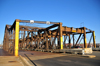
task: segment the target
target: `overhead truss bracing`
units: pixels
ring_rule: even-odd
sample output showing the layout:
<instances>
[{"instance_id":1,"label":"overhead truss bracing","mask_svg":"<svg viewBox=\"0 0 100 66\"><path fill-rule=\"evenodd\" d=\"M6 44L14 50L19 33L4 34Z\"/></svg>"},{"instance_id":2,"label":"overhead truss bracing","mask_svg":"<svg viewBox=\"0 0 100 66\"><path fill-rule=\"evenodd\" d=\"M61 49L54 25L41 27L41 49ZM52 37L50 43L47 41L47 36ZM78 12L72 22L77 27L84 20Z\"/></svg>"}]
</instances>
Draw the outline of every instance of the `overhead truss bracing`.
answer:
<instances>
[{"instance_id":1,"label":"overhead truss bracing","mask_svg":"<svg viewBox=\"0 0 100 66\"><path fill-rule=\"evenodd\" d=\"M83 38L84 44L83 48L85 48L89 47L92 37L93 39L93 44L96 49L95 38L95 32L85 27L77 28L70 27L64 26L63 27L61 22L49 22L49 24L54 24L46 28L34 27L19 25L19 23L30 23L30 20L22 20L16 19L13 24L14 25L6 25L5 27L5 31L3 45L3 49L11 53L15 54L16 57L18 54L18 49L22 50L23 49L27 48L28 49L45 49L47 50L52 49L50 50L55 49L62 49L67 47L66 45L66 41L68 42L68 46L70 50L71 48L71 43L73 43L73 47L77 46L81 41ZM92 33L90 40L88 45L87 46L86 35L88 33ZM46 21L33 21L33 23L46 24ZM79 35L80 36L76 39L75 40L75 35ZM53 28L57 27L56 28L56 29ZM74 40L73 41L73 42L70 41Z\"/></svg>"}]
</instances>

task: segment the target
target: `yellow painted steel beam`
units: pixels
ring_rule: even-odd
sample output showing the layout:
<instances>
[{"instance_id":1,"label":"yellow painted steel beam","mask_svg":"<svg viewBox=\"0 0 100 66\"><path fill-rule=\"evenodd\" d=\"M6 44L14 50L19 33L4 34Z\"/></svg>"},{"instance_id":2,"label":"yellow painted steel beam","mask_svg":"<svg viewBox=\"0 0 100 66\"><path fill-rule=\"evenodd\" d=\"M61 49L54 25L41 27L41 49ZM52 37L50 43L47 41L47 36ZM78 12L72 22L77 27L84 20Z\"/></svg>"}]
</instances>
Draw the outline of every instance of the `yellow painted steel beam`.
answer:
<instances>
[{"instance_id":1,"label":"yellow painted steel beam","mask_svg":"<svg viewBox=\"0 0 100 66\"><path fill-rule=\"evenodd\" d=\"M93 33L93 43L95 49L96 47L95 36L95 31L93 31L92 35Z\"/></svg>"},{"instance_id":2,"label":"yellow painted steel beam","mask_svg":"<svg viewBox=\"0 0 100 66\"><path fill-rule=\"evenodd\" d=\"M61 43L61 48L59 49L63 49L63 39L64 38L60 37Z\"/></svg>"},{"instance_id":3,"label":"yellow painted steel beam","mask_svg":"<svg viewBox=\"0 0 100 66\"><path fill-rule=\"evenodd\" d=\"M60 49L63 49L63 42L62 31L62 23L59 23L59 30L60 42Z\"/></svg>"},{"instance_id":4,"label":"yellow painted steel beam","mask_svg":"<svg viewBox=\"0 0 100 66\"><path fill-rule=\"evenodd\" d=\"M15 26L15 56L18 56L18 50L19 38L19 23L20 22L16 21Z\"/></svg>"}]
</instances>

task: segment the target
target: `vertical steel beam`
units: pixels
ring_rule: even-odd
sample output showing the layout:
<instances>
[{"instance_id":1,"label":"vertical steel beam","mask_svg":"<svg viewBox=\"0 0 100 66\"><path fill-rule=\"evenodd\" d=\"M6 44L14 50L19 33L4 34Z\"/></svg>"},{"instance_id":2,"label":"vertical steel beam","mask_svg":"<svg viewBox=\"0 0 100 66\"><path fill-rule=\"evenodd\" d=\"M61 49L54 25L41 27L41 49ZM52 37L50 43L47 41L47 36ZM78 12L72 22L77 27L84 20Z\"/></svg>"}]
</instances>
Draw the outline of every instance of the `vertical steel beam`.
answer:
<instances>
[{"instance_id":1,"label":"vertical steel beam","mask_svg":"<svg viewBox=\"0 0 100 66\"><path fill-rule=\"evenodd\" d=\"M69 36L69 49L71 49L71 44L70 33Z\"/></svg>"},{"instance_id":2,"label":"vertical steel beam","mask_svg":"<svg viewBox=\"0 0 100 66\"><path fill-rule=\"evenodd\" d=\"M56 38L56 36L55 36L52 42L52 48L54 46Z\"/></svg>"},{"instance_id":3,"label":"vertical steel beam","mask_svg":"<svg viewBox=\"0 0 100 66\"><path fill-rule=\"evenodd\" d=\"M30 42L31 40L31 44L32 46L33 36L33 32L31 32L31 38Z\"/></svg>"},{"instance_id":4,"label":"vertical steel beam","mask_svg":"<svg viewBox=\"0 0 100 66\"><path fill-rule=\"evenodd\" d=\"M37 47L36 40L35 38L35 47ZM35 35L36 37L36 33L35 31ZM34 30L36 30L35 28Z\"/></svg>"},{"instance_id":5,"label":"vertical steel beam","mask_svg":"<svg viewBox=\"0 0 100 66\"><path fill-rule=\"evenodd\" d=\"M16 20L15 27L15 56L18 56L18 51L19 39L19 21Z\"/></svg>"},{"instance_id":6,"label":"vertical steel beam","mask_svg":"<svg viewBox=\"0 0 100 66\"><path fill-rule=\"evenodd\" d=\"M59 38L60 44L59 42L60 46L60 49L63 49L63 42L62 31L62 23L59 23Z\"/></svg>"},{"instance_id":7,"label":"vertical steel beam","mask_svg":"<svg viewBox=\"0 0 100 66\"><path fill-rule=\"evenodd\" d=\"M20 35L21 39L23 39L22 35L22 31L20 31ZM21 45L21 50L23 46L23 43L22 41L20 47Z\"/></svg>"},{"instance_id":8,"label":"vertical steel beam","mask_svg":"<svg viewBox=\"0 0 100 66\"><path fill-rule=\"evenodd\" d=\"M15 54L14 50L15 52L15 36L14 27L13 29L13 54Z\"/></svg>"},{"instance_id":9,"label":"vertical steel beam","mask_svg":"<svg viewBox=\"0 0 100 66\"><path fill-rule=\"evenodd\" d=\"M65 48L65 46L66 36L64 34L64 42L63 43Z\"/></svg>"},{"instance_id":10,"label":"vertical steel beam","mask_svg":"<svg viewBox=\"0 0 100 66\"><path fill-rule=\"evenodd\" d=\"M87 44L86 37L86 28L84 26L84 48L87 48Z\"/></svg>"},{"instance_id":11,"label":"vertical steel beam","mask_svg":"<svg viewBox=\"0 0 100 66\"><path fill-rule=\"evenodd\" d=\"M5 50L4 45L6 44L4 42L5 38L3 41L3 50Z\"/></svg>"},{"instance_id":12,"label":"vertical steel beam","mask_svg":"<svg viewBox=\"0 0 100 66\"><path fill-rule=\"evenodd\" d=\"M27 40L26 47L29 43L29 39L28 41L29 37L29 32L27 30L27 38L26 42Z\"/></svg>"},{"instance_id":13,"label":"vertical steel beam","mask_svg":"<svg viewBox=\"0 0 100 66\"><path fill-rule=\"evenodd\" d=\"M66 43L67 36L65 34L64 39L64 47L66 48L65 42Z\"/></svg>"},{"instance_id":14,"label":"vertical steel beam","mask_svg":"<svg viewBox=\"0 0 100 66\"><path fill-rule=\"evenodd\" d=\"M8 44L9 46L8 42L9 44L8 35L8 31L6 27L6 51L8 51L8 46L9 48Z\"/></svg>"},{"instance_id":15,"label":"vertical steel beam","mask_svg":"<svg viewBox=\"0 0 100 66\"><path fill-rule=\"evenodd\" d=\"M60 43L59 45L60 40L59 42L59 36L57 36L57 38L58 48L57 49L61 48L60 47Z\"/></svg>"},{"instance_id":16,"label":"vertical steel beam","mask_svg":"<svg viewBox=\"0 0 100 66\"><path fill-rule=\"evenodd\" d=\"M38 49L40 48L40 39L37 41L39 42Z\"/></svg>"},{"instance_id":17,"label":"vertical steel beam","mask_svg":"<svg viewBox=\"0 0 100 66\"><path fill-rule=\"evenodd\" d=\"M24 30L22 41L23 39L22 44L22 49L24 46L24 40L25 32Z\"/></svg>"},{"instance_id":18,"label":"vertical steel beam","mask_svg":"<svg viewBox=\"0 0 100 66\"><path fill-rule=\"evenodd\" d=\"M95 36L95 31L92 32L93 36L93 43L95 49L96 47Z\"/></svg>"},{"instance_id":19,"label":"vertical steel beam","mask_svg":"<svg viewBox=\"0 0 100 66\"><path fill-rule=\"evenodd\" d=\"M24 30L23 42L24 47L25 49L25 32Z\"/></svg>"},{"instance_id":20,"label":"vertical steel beam","mask_svg":"<svg viewBox=\"0 0 100 66\"><path fill-rule=\"evenodd\" d=\"M11 29L9 32L9 37L10 35L9 40L9 49L11 46Z\"/></svg>"},{"instance_id":21,"label":"vertical steel beam","mask_svg":"<svg viewBox=\"0 0 100 66\"><path fill-rule=\"evenodd\" d=\"M48 50L48 34L46 30L46 50Z\"/></svg>"},{"instance_id":22,"label":"vertical steel beam","mask_svg":"<svg viewBox=\"0 0 100 66\"><path fill-rule=\"evenodd\" d=\"M6 37L7 39L6 34L6 27L5 30L5 34L3 44L3 48L6 52Z\"/></svg>"},{"instance_id":23,"label":"vertical steel beam","mask_svg":"<svg viewBox=\"0 0 100 66\"><path fill-rule=\"evenodd\" d=\"M52 43L51 48L53 48L54 42L54 38L52 36Z\"/></svg>"},{"instance_id":24,"label":"vertical steel beam","mask_svg":"<svg viewBox=\"0 0 100 66\"><path fill-rule=\"evenodd\" d=\"M40 40L41 42L40 36L40 32L37 32L38 38L38 50L40 47Z\"/></svg>"},{"instance_id":25,"label":"vertical steel beam","mask_svg":"<svg viewBox=\"0 0 100 66\"><path fill-rule=\"evenodd\" d=\"M39 39L37 39L37 47L39 50Z\"/></svg>"},{"instance_id":26,"label":"vertical steel beam","mask_svg":"<svg viewBox=\"0 0 100 66\"><path fill-rule=\"evenodd\" d=\"M50 50L51 42L51 36L49 39L49 48Z\"/></svg>"},{"instance_id":27,"label":"vertical steel beam","mask_svg":"<svg viewBox=\"0 0 100 66\"><path fill-rule=\"evenodd\" d=\"M74 42L75 42L74 38L74 34L72 35L73 37L73 48L74 46Z\"/></svg>"}]
</instances>

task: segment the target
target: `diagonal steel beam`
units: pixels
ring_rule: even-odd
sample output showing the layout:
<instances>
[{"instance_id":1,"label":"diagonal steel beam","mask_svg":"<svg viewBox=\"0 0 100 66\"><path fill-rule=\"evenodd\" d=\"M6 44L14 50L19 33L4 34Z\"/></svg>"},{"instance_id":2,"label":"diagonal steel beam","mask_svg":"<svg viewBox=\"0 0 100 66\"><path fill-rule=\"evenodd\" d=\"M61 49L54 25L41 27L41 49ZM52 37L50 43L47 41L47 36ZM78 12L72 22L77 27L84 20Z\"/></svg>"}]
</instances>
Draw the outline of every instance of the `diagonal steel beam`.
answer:
<instances>
[{"instance_id":1,"label":"diagonal steel beam","mask_svg":"<svg viewBox=\"0 0 100 66\"><path fill-rule=\"evenodd\" d=\"M81 36L81 34L80 34L76 42L75 46L76 46Z\"/></svg>"}]
</instances>

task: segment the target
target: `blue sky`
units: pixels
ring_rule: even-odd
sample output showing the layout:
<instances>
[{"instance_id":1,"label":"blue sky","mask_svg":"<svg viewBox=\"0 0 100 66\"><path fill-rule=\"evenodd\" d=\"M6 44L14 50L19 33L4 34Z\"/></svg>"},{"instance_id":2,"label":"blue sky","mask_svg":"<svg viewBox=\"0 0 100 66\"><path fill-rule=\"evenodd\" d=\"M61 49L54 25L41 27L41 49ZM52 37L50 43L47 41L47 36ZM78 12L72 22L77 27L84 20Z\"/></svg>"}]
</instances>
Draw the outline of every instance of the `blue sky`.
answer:
<instances>
[{"instance_id":1,"label":"blue sky","mask_svg":"<svg viewBox=\"0 0 100 66\"><path fill-rule=\"evenodd\" d=\"M83 21L84 23L84 27L86 27L90 29L95 31L96 37L96 42L99 43L100 43L100 0L0 0L0 43L2 43L4 35L4 31L6 23L7 24L13 24L13 23L15 19L30 20L45 21L62 22L64 26L73 27L78 28Z\"/></svg>"}]
</instances>

